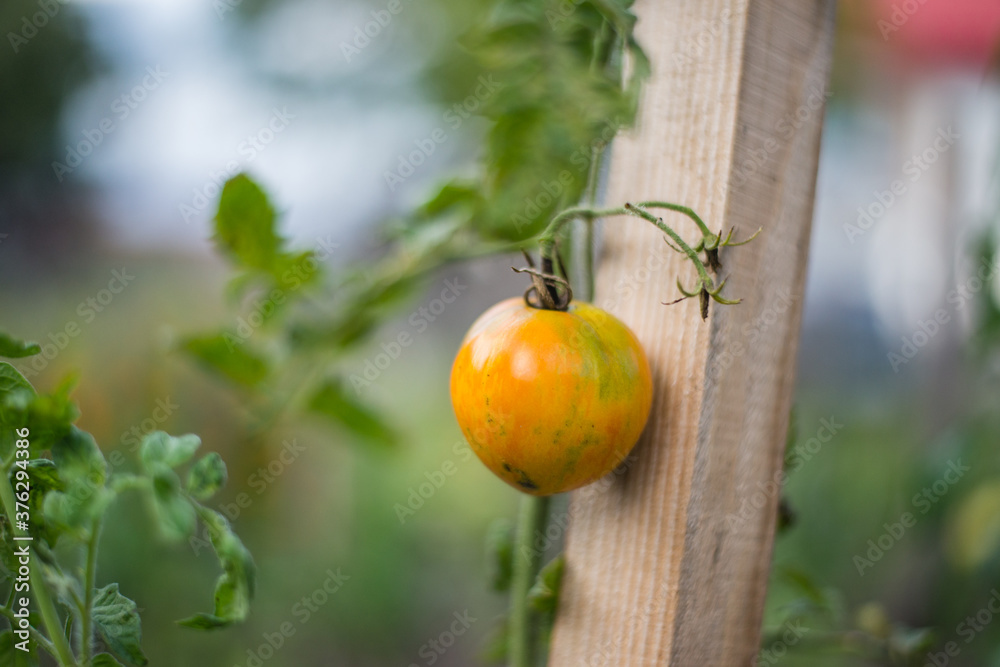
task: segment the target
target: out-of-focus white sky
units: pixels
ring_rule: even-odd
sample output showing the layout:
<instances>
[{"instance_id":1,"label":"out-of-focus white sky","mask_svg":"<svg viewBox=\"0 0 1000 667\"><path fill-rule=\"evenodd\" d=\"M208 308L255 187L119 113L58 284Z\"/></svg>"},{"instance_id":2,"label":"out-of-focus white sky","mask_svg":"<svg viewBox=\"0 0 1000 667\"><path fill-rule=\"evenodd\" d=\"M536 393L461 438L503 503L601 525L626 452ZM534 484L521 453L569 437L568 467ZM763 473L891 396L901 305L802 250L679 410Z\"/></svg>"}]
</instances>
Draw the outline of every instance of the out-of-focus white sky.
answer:
<instances>
[{"instance_id":1,"label":"out-of-focus white sky","mask_svg":"<svg viewBox=\"0 0 1000 667\"><path fill-rule=\"evenodd\" d=\"M241 28L235 11L219 15L212 3L189 0L81 0L92 39L110 64L110 72L76 97L62 124L66 142L73 145L107 116L117 124L74 175L101 186L105 214L114 231L109 235L115 245L202 248L218 193L214 184L232 163L255 174L283 209L283 223L289 234L307 244L321 234L355 235L361 226L398 207L397 198L427 181L421 174L394 194L387 190L382 173L393 166L398 153L435 122L432 109L421 103L413 83L420 64L413 57L385 52L405 47L388 34L348 64L339 46L366 17L364 5L299 2L279 6L258 28ZM110 105L143 81L149 66L167 75L124 119ZM277 111L290 119L268 144L268 126ZM392 56L393 67L371 68L372 61ZM181 204L200 210L186 221ZM283 77L294 76L298 85L284 85ZM257 147L247 139L259 134ZM207 207L198 193L207 194Z\"/></svg>"}]
</instances>

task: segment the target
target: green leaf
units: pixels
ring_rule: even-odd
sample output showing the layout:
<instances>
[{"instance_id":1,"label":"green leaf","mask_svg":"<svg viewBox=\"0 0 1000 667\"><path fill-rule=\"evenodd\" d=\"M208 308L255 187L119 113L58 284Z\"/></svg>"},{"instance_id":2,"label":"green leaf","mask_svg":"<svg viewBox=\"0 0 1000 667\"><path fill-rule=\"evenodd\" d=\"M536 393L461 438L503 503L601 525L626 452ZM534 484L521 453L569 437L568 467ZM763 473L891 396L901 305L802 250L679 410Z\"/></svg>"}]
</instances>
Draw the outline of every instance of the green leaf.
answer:
<instances>
[{"instance_id":1,"label":"green leaf","mask_svg":"<svg viewBox=\"0 0 1000 667\"><path fill-rule=\"evenodd\" d=\"M340 319L334 324L317 326L312 324L296 323L289 329L289 339L292 344L298 347L328 346L335 349L344 350L360 342L376 328L378 322L371 311L367 309L351 309L348 315Z\"/></svg>"},{"instance_id":2,"label":"green leaf","mask_svg":"<svg viewBox=\"0 0 1000 667\"><path fill-rule=\"evenodd\" d=\"M394 431L384 423L379 415L358 401L346 391L341 381L329 381L324 383L309 401L308 409L336 422L353 434L367 441L381 446L390 447L396 444L397 437Z\"/></svg>"},{"instance_id":3,"label":"green leaf","mask_svg":"<svg viewBox=\"0 0 1000 667\"><path fill-rule=\"evenodd\" d=\"M172 468L176 468L191 459L202 443L198 435L190 434L174 437L162 431L154 431L144 437L141 444L140 456L144 466L148 471L153 471L157 465L161 464Z\"/></svg>"},{"instance_id":4,"label":"green leaf","mask_svg":"<svg viewBox=\"0 0 1000 667\"><path fill-rule=\"evenodd\" d=\"M263 190L245 174L239 174L225 183L215 221L215 239L220 249L244 268L272 272L284 241L277 235L275 228L275 212Z\"/></svg>"},{"instance_id":5,"label":"green leaf","mask_svg":"<svg viewBox=\"0 0 1000 667\"><path fill-rule=\"evenodd\" d=\"M223 573L216 583L214 613L201 613L181 620L177 623L186 627L205 630L219 628L245 620L249 612L249 605L255 593L256 567L249 552L232 530L226 518L214 510L203 509L200 516L207 526L210 539L223 568Z\"/></svg>"},{"instance_id":6,"label":"green leaf","mask_svg":"<svg viewBox=\"0 0 1000 667\"><path fill-rule=\"evenodd\" d=\"M53 531L44 535L48 542L53 543L61 530L69 530L82 539L91 528L93 520L100 516L116 495L105 486L107 475L107 464L91 435L72 425L67 432L52 447L55 470L48 469L43 474L50 478L53 472L57 472L59 484L46 493L41 505L46 527Z\"/></svg>"},{"instance_id":7,"label":"green leaf","mask_svg":"<svg viewBox=\"0 0 1000 667\"><path fill-rule=\"evenodd\" d=\"M530 606L539 612L554 613L557 607L565 561L563 556L559 555L542 568L535 583L528 593L528 601Z\"/></svg>"},{"instance_id":8,"label":"green leaf","mask_svg":"<svg viewBox=\"0 0 1000 667\"><path fill-rule=\"evenodd\" d=\"M109 650L128 664L140 666L146 665L148 661L141 649L141 622L135 602L120 594L117 582L95 591L94 606L92 612L92 616L97 632Z\"/></svg>"},{"instance_id":9,"label":"green leaf","mask_svg":"<svg viewBox=\"0 0 1000 667\"><path fill-rule=\"evenodd\" d=\"M24 394L31 396L35 395L34 389L31 385L17 369L8 362L0 362L0 401L6 402L10 396Z\"/></svg>"},{"instance_id":10,"label":"green leaf","mask_svg":"<svg viewBox=\"0 0 1000 667\"><path fill-rule=\"evenodd\" d=\"M65 435L55 442L51 449L55 465L58 470L59 479L67 484L79 479L88 481L93 485L103 485L106 479L107 469L107 464L99 448L91 435L75 426L70 426Z\"/></svg>"},{"instance_id":11,"label":"green leaf","mask_svg":"<svg viewBox=\"0 0 1000 667\"><path fill-rule=\"evenodd\" d=\"M48 521L44 512L44 502L47 495L50 491L65 491L65 485L59 477L58 470L54 462L46 459L33 459L27 465L25 469L28 474L30 487L29 506L32 519L29 530L31 535L37 539L43 539L50 545L54 545L59 535L58 527L52 521ZM20 466L15 466L12 471L13 476Z\"/></svg>"},{"instance_id":12,"label":"green leaf","mask_svg":"<svg viewBox=\"0 0 1000 667\"><path fill-rule=\"evenodd\" d=\"M247 349L241 338L230 332L221 334L189 338L182 342L180 347L208 369L240 385L253 386L263 381L269 373L268 364L264 359Z\"/></svg>"},{"instance_id":13,"label":"green leaf","mask_svg":"<svg viewBox=\"0 0 1000 667\"><path fill-rule=\"evenodd\" d=\"M41 349L37 343L31 342L25 342L14 338L0 330L0 357L13 358L21 358L35 355L40 353Z\"/></svg>"},{"instance_id":14,"label":"green leaf","mask_svg":"<svg viewBox=\"0 0 1000 667\"><path fill-rule=\"evenodd\" d=\"M180 480L174 471L165 465L158 465L152 473L153 483L152 487L154 504L161 532L169 539L183 539L194 533L197 523L196 510L186 498L182 495L180 487Z\"/></svg>"},{"instance_id":15,"label":"green leaf","mask_svg":"<svg viewBox=\"0 0 1000 667\"><path fill-rule=\"evenodd\" d=\"M487 556L487 566L489 574L490 585L495 591L502 592L509 590L513 571L513 528L511 522L506 519L497 519L489 527L486 540Z\"/></svg>"},{"instance_id":16,"label":"green leaf","mask_svg":"<svg viewBox=\"0 0 1000 667\"><path fill-rule=\"evenodd\" d=\"M215 452L211 452L199 460L189 471L186 483L187 491L200 501L205 501L212 497L227 481L227 468L220 455Z\"/></svg>"},{"instance_id":17,"label":"green leaf","mask_svg":"<svg viewBox=\"0 0 1000 667\"><path fill-rule=\"evenodd\" d=\"M315 257L315 251L307 250L297 254L287 253L283 254L277 258L272 269L272 275L286 297L293 295L303 287L315 283L323 273L321 264ZM284 306L272 302L274 309L279 310ZM292 299L287 299L286 304Z\"/></svg>"},{"instance_id":18,"label":"green leaf","mask_svg":"<svg viewBox=\"0 0 1000 667\"><path fill-rule=\"evenodd\" d=\"M0 431L24 427L29 428L30 450L33 455L39 455L42 451L52 448L56 442L66 436L72 424L79 417L79 412L69 397L75 381L73 377L66 378L51 394L37 394L25 378L12 366L6 362L0 362L0 427L6 427Z\"/></svg>"},{"instance_id":19,"label":"green leaf","mask_svg":"<svg viewBox=\"0 0 1000 667\"><path fill-rule=\"evenodd\" d=\"M39 649L33 639L29 639L28 648L28 653L17 648L16 644L22 641L20 638L15 638L11 630L7 630L0 633L0 664L10 667L37 667L39 663L38 658Z\"/></svg>"},{"instance_id":20,"label":"green leaf","mask_svg":"<svg viewBox=\"0 0 1000 667\"><path fill-rule=\"evenodd\" d=\"M58 538L60 533L68 530L78 539L83 540L92 528L94 520L101 515L114 498L116 494L102 486L95 486L84 479L77 479L68 484L66 492L52 491L45 496L42 506L47 528L49 532L46 540L51 544Z\"/></svg>"},{"instance_id":21,"label":"green leaf","mask_svg":"<svg viewBox=\"0 0 1000 667\"><path fill-rule=\"evenodd\" d=\"M46 459L33 459L27 463L26 469L30 476L32 489L36 489L40 488L45 490L54 489L62 490L63 485L60 479L57 466L53 461Z\"/></svg>"},{"instance_id":22,"label":"green leaf","mask_svg":"<svg viewBox=\"0 0 1000 667\"><path fill-rule=\"evenodd\" d=\"M461 205L473 206L480 201L479 185L475 182L455 180L444 186L428 201L417 210L417 218L431 218L439 216Z\"/></svg>"},{"instance_id":23,"label":"green leaf","mask_svg":"<svg viewBox=\"0 0 1000 667\"><path fill-rule=\"evenodd\" d=\"M91 667L123 667L122 664L111 655L107 653L100 653L94 657L91 663Z\"/></svg>"},{"instance_id":24,"label":"green leaf","mask_svg":"<svg viewBox=\"0 0 1000 667\"><path fill-rule=\"evenodd\" d=\"M202 630L211 630L224 628L233 625L234 621L229 619L222 618L208 613L200 612L193 616L177 621L178 625L185 627Z\"/></svg>"}]
</instances>

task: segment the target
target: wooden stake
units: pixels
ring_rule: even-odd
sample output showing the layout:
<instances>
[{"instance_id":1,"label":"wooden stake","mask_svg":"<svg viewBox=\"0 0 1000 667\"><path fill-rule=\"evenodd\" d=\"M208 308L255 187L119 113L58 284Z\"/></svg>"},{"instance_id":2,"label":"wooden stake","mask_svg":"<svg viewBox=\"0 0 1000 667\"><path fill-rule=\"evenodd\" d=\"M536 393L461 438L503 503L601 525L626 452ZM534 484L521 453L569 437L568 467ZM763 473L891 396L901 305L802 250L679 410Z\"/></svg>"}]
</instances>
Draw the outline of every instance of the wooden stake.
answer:
<instances>
[{"instance_id":1,"label":"wooden stake","mask_svg":"<svg viewBox=\"0 0 1000 667\"><path fill-rule=\"evenodd\" d=\"M551 667L749 666L757 650L782 478L782 456L792 394L820 135L833 31L834 0L638 0L638 37L653 61L653 77L645 92L638 131L614 143L607 203L663 198L693 207L714 230L736 227L740 239L763 227L763 234L748 246L723 250L721 276L730 276L725 296L744 300L734 307L712 304L709 322L702 322L695 299L668 308L661 303L676 298L675 279L692 285L693 267L663 244L660 233L641 221L618 219L604 223L605 234L595 301L631 326L647 350L655 376L654 413L627 469L610 482L578 491L571 500L566 570L550 661ZM694 225L679 215L668 220L685 238L698 239Z\"/></svg>"}]
</instances>

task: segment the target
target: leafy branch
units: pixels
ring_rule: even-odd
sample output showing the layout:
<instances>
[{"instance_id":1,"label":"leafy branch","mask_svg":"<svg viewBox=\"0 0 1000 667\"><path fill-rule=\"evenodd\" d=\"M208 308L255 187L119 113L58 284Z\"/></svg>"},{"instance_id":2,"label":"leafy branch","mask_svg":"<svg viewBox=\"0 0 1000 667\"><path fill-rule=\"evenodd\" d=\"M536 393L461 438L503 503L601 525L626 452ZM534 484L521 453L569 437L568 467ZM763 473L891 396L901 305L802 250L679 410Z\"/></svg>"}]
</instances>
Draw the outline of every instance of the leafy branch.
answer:
<instances>
[{"instance_id":1,"label":"leafy branch","mask_svg":"<svg viewBox=\"0 0 1000 667\"><path fill-rule=\"evenodd\" d=\"M634 123L641 85L648 74L648 61L632 34L636 19L629 9L632 0L585 0L569 5L555 1L489 0L460 40L460 54L448 53L434 72L436 81L452 86L444 95L460 102L483 76L496 83L475 112L489 123L476 176L449 180L410 213L386 227L381 258L332 271L327 268L341 258L313 249L292 250L279 233L275 208L261 188L243 174L225 185L214 224L216 246L237 271L228 289L234 308L231 323L215 331L187 336L177 346L192 358L241 393L248 406L250 440L267 432L291 410L323 420L360 442L384 448L398 441L395 429L361 399L358 383L337 368L345 356L371 337L377 326L425 285L429 276L450 263L515 251L540 231L554 213L595 194L605 147L619 130ZM592 255L586 250L582 264L592 265Z\"/></svg>"},{"instance_id":2,"label":"leafy branch","mask_svg":"<svg viewBox=\"0 0 1000 667\"><path fill-rule=\"evenodd\" d=\"M136 604L120 593L116 583L97 588L100 534L104 514L121 494L137 490L150 505L161 534L178 541L195 535L198 520L206 525L224 572L216 585L214 613L199 614L179 623L196 628L217 628L245 620L253 593L255 569L251 556L224 518L201 504L222 487L226 478L225 465L217 454L211 452L192 464L183 483L177 469L191 462L202 441L195 435L173 437L159 431L146 435L140 446L140 474L109 473L109 466L92 436L73 425L79 413L68 397L73 385L65 382L51 394L39 394L9 362L0 362L0 507L0 586L9 589L8 603L0 607L0 614L7 618L12 628L0 634L0 654L7 664L19 664L28 643L50 654L61 667L144 665L149 663L141 648L141 622ZM0 332L0 356L19 358L38 353L38 347ZM38 609L23 620L13 606L15 590ZM80 553L79 567L65 568L55 550L58 544L60 554ZM30 573L27 590L23 589L25 567Z\"/></svg>"},{"instance_id":3,"label":"leafy branch","mask_svg":"<svg viewBox=\"0 0 1000 667\"><path fill-rule=\"evenodd\" d=\"M231 324L211 333L190 336L180 341L180 349L243 393L251 416L250 439L269 430L290 410L324 419L359 441L385 447L397 442L395 430L359 398L359 387L339 369L339 363L424 284L428 276L449 263L518 250L535 240L543 259L540 270L528 269L544 308L570 301L569 274L554 249L569 249L570 222L583 221L585 238L580 257L570 257L570 265L583 265L590 296L593 290L593 228L597 218L626 215L643 218L666 233L669 245L693 262L699 279L690 291L681 287L683 298L699 296L705 318L709 300L734 304L720 293L726 281L715 282L720 247L736 244L730 235L714 234L692 209L664 201L604 210L595 208L606 146L621 129L634 123L642 84L650 65L632 33L636 22L629 0L582 0L578 2L493 0L461 39L462 53L437 69L437 79L453 83L447 94L460 101L483 76L496 83L477 111L489 124L476 177L453 179L387 230L382 257L331 274L314 250L293 250L279 234L275 209L262 189L243 174L225 185L214 224L216 245L237 271L227 290L235 306ZM558 597L559 566L538 568L542 554L535 554L530 541L549 519L545 500L525 499L516 549L511 549L503 568L511 573L497 587L513 587L505 648L500 653L519 667L532 664L539 620L552 619ZM692 245L647 209L666 209L687 215L698 225L702 237ZM386 182L393 190L403 179L388 173Z\"/></svg>"}]
</instances>

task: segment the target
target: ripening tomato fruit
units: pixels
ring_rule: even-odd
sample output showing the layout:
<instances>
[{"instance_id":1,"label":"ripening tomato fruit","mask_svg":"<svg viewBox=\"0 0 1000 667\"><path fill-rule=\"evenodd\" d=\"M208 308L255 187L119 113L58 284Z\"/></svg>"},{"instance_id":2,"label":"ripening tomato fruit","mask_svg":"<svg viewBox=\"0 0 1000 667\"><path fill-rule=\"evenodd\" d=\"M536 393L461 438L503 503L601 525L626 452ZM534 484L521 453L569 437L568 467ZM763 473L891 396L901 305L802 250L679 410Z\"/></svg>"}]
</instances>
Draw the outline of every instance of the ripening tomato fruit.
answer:
<instances>
[{"instance_id":1,"label":"ripening tomato fruit","mask_svg":"<svg viewBox=\"0 0 1000 667\"><path fill-rule=\"evenodd\" d=\"M511 298L493 306L474 323L463 342L452 367L450 387L453 406L461 429L472 448L487 467L506 482L524 492L541 496L568 491L598 480L623 461L633 447L647 422L652 400L652 380L647 358L634 334L619 319L588 303L572 302L566 312L531 308L522 298Z\"/></svg>"}]
</instances>

